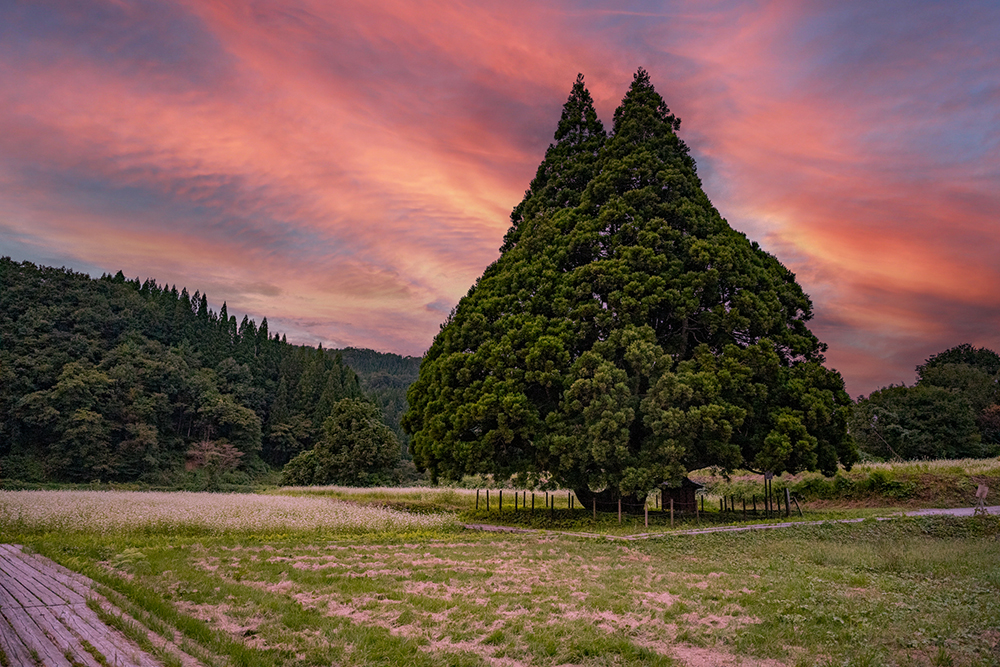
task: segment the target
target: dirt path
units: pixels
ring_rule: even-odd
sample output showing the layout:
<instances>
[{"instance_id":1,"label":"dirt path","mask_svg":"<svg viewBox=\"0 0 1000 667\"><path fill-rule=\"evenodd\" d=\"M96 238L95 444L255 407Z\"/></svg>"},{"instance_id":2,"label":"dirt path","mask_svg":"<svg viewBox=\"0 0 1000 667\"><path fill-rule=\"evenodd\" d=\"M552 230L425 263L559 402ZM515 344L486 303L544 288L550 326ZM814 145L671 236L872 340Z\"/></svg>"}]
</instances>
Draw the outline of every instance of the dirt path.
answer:
<instances>
[{"instance_id":1,"label":"dirt path","mask_svg":"<svg viewBox=\"0 0 1000 667\"><path fill-rule=\"evenodd\" d=\"M772 529L799 526L817 525L825 523L854 523L864 521L863 518L819 521L795 521L776 523L765 523L722 526L683 530L654 532L629 535L612 535L596 533L522 528L488 524L464 524L465 529L492 532L551 534L622 541L630 541L667 536L684 535L696 535L723 532L735 532ZM950 516L973 516L977 508L952 508L950 509L926 509L903 512L895 515L874 518L878 521L890 520L902 516L929 516L933 515ZM986 514L1000 515L1000 506L985 507Z\"/></svg>"},{"instance_id":2,"label":"dirt path","mask_svg":"<svg viewBox=\"0 0 1000 667\"><path fill-rule=\"evenodd\" d=\"M161 667L161 663L115 629L105 625L94 611L87 606L87 598L92 595L92 581L40 556L25 554L19 545L1 544L0 549L0 645L11 666L66 667L99 667L103 665L147 667Z\"/></svg>"}]
</instances>

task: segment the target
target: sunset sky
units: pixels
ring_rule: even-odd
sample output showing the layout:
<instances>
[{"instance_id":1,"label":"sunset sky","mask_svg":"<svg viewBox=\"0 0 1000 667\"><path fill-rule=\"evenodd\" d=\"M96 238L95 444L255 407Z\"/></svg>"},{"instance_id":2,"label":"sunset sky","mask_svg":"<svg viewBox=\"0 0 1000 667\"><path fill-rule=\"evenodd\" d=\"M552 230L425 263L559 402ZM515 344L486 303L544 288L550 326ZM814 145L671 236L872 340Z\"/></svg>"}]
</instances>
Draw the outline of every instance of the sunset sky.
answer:
<instances>
[{"instance_id":1,"label":"sunset sky","mask_svg":"<svg viewBox=\"0 0 1000 667\"><path fill-rule=\"evenodd\" d=\"M964 342L1000 350L1000 3L904 0L587 2L342 0L204 1L0 0L0 255L99 275L114 271L207 292L212 306L267 322L293 342L421 355L450 310L497 254L510 217L541 160L577 73L582 71L606 126L640 65L683 123L679 134L691 147L708 195L725 218L791 268L814 301L813 331L829 346L828 365L842 372L853 397L887 384L914 381L914 367L929 355Z\"/></svg>"}]
</instances>

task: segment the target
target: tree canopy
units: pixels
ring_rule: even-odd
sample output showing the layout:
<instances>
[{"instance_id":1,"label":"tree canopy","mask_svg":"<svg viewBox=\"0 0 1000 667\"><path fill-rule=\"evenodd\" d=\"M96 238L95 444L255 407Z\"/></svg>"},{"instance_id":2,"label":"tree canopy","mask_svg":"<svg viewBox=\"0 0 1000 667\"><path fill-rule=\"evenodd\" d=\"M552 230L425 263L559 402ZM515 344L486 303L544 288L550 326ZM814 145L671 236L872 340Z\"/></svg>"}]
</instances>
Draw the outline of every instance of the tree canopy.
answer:
<instances>
[{"instance_id":1,"label":"tree canopy","mask_svg":"<svg viewBox=\"0 0 1000 667\"><path fill-rule=\"evenodd\" d=\"M1000 355L986 348L976 348L969 344L962 344L930 357L916 368L918 380L911 388L904 385L884 387L859 400L850 420L850 429L863 453L874 458L892 459L975 458L1000 454Z\"/></svg>"},{"instance_id":2,"label":"tree canopy","mask_svg":"<svg viewBox=\"0 0 1000 667\"><path fill-rule=\"evenodd\" d=\"M246 316L239 323L224 303L217 314L208 307L207 295L158 284L153 280L126 279L121 272L95 280L84 274L0 258L0 478L32 482L138 481L171 486L243 481L274 466L279 467L320 441L322 426L340 400L365 398L357 376L335 352L291 344Z\"/></svg>"},{"instance_id":3,"label":"tree canopy","mask_svg":"<svg viewBox=\"0 0 1000 667\"><path fill-rule=\"evenodd\" d=\"M403 419L416 464L446 478L481 472L574 488L584 503L634 497L689 470L711 465L731 469L744 465L775 472L818 468L828 473L855 460L856 452L845 428L850 402L839 374L823 367L825 346L807 329L813 306L790 272L773 257L727 224L705 195L687 147L677 134L680 124L641 68L615 114L611 134L605 132L581 77L575 82L551 144L522 202L515 207L500 255L458 304L431 345L408 396L410 409Z\"/></svg>"},{"instance_id":4,"label":"tree canopy","mask_svg":"<svg viewBox=\"0 0 1000 667\"><path fill-rule=\"evenodd\" d=\"M362 389L381 409L385 423L392 428L399 442L402 456L409 460L409 437L402 429L400 421L407 408L406 392L408 387L417 379L421 358L348 347L336 350L346 365L356 372Z\"/></svg>"},{"instance_id":5,"label":"tree canopy","mask_svg":"<svg viewBox=\"0 0 1000 667\"><path fill-rule=\"evenodd\" d=\"M312 449L302 452L288 463L283 470L282 480L284 484L305 485L338 484L356 486L371 486L393 483L392 471L402 455L394 432L383 422L379 409L372 404L354 399L344 398L335 405L331 414L324 422L322 439Z\"/></svg>"}]
</instances>

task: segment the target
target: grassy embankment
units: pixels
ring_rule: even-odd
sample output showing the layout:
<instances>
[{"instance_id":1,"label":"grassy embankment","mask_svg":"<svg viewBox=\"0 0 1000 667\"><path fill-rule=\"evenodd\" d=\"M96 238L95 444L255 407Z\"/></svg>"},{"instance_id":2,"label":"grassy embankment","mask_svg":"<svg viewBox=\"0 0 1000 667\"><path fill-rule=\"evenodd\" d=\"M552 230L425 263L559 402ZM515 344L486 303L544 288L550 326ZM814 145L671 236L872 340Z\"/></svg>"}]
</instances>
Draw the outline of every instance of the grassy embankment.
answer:
<instances>
[{"instance_id":1,"label":"grassy embankment","mask_svg":"<svg viewBox=\"0 0 1000 667\"><path fill-rule=\"evenodd\" d=\"M797 504L790 504L790 520L826 520L843 518L886 516L906 509L968 507L975 504L975 490L981 482L993 488L988 500L1000 505L1000 459L860 464L829 479L817 473L776 476L771 485L781 502L777 512L764 513L762 476L739 471L726 477L709 470L695 471L690 477L705 486L704 498L698 502L706 510L698 516L675 514L674 527L680 529L731 523L785 521L784 491L787 487ZM666 531L670 526L669 512L658 504L657 494L649 496L649 526L644 516L624 516L620 524L616 513L598 513L595 521L591 510L575 502L571 512L568 491L534 492L504 488L502 512L500 506L500 489L492 488L488 511L485 488L478 492L474 489L421 487L362 489L342 487L302 487L275 489L270 493L325 497L363 505L373 505L418 513L455 512L463 521L548 529L625 534Z\"/></svg>"},{"instance_id":2,"label":"grassy embankment","mask_svg":"<svg viewBox=\"0 0 1000 667\"><path fill-rule=\"evenodd\" d=\"M1000 518L926 518L800 527L780 531L667 537L626 544L556 535L496 535L461 531L452 512L415 514L362 505L359 499L378 504L377 494L430 494L439 492L368 490L346 503L332 498L194 494L0 492L0 534L5 542L19 542L99 581L111 600L161 635L180 636L187 651L210 665L516 665L768 664L773 665L999 665ZM462 505L475 491L441 492L442 505Z\"/></svg>"}]
</instances>

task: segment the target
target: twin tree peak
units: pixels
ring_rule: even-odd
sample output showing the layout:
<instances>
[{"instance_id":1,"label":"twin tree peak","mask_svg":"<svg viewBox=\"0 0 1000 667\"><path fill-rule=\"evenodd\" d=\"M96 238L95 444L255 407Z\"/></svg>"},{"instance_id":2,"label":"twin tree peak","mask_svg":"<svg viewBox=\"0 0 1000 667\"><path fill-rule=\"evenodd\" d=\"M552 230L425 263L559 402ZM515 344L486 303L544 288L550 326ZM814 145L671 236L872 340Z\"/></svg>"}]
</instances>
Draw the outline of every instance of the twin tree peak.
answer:
<instances>
[{"instance_id":1,"label":"twin tree peak","mask_svg":"<svg viewBox=\"0 0 1000 667\"><path fill-rule=\"evenodd\" d=\"M858 455L846 427L851 402L839 373L823 367L825 346L807 328L813 306L788 268L727 224L706 196L687 147L677 134L680 123L654 88L646 71L639 69L607 132L580 75L571 90L551 144L522 202L514 208L499 259L487 268L438 333L408 394L409 410L403 420L416 464L437 476L455 479L474 472L573 489L586 507L641 506L646 493L664 482L677 482L690 470L711 466L781 471L820 470L831 475L840 463L850 467Z\"/></svg>"}]
</instances>

